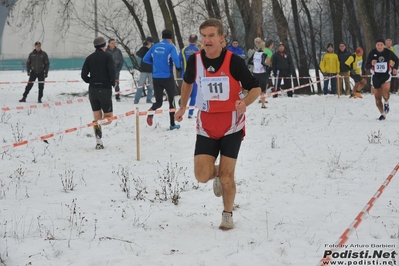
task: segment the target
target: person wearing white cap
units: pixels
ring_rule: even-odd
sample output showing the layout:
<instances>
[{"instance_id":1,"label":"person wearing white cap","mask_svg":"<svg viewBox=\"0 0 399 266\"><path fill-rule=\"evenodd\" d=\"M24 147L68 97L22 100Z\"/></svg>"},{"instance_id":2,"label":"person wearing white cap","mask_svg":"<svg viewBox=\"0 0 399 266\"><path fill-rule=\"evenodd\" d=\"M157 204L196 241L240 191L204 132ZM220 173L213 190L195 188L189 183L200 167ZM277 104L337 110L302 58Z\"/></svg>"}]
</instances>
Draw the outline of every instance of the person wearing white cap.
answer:
<instances>
[{"instance_id":1,"label":"person wearing white cap","mask_svg":"<svg viewBox=\"0 0 399 266\"><path fill-rule=\"evenodd\" d=\"M396 76L399 63L399 60L395 53L385 47L385 40L382 38L377 38L375 46L376 46L368 55L366 63L366 69L370 70L372 74L372 84L374 88L374 93L376 105L380 113L380 117L377 119L381 121L386 119L386 114L388 114L390 110L389 101L390 95L390 91L391 73ZM382 102L382 98L384 98L384 103ZM391 61L395 62L391 65Z\"/></svg>"},{"instance_id":2,"label":"person wearing white cap","mask_svg":"<svg viewBox=\"0 0 399 266\"><path fill-rule=\"evenodd\" d=\"M102 37L95 38L93 43L96 51L87 57L82 68L81 77L86 83L89 83L89 99L93 113L94 118L94 122L113 116L112 95L112 87L115 87L115 65L111 54L105 52L106 48L106 40ZM96 149L104 149L102 138L102 129L100 123L94 127L94 129L96 140ZM111 121L101 124L106 125L112 123Z\"/></svg>"}]
</instances>

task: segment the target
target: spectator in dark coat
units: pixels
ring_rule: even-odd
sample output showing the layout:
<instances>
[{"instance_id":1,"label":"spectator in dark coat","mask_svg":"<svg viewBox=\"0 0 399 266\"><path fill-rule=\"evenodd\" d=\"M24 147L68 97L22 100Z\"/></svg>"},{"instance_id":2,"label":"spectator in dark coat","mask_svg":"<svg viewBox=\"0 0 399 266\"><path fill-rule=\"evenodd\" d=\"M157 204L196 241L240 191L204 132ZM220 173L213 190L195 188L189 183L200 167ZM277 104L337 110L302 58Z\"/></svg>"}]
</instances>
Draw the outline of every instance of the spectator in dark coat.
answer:
<instances>
[{"instance_id":1,"label":"spectator in dark coat","mask_svg":"<svg viewBox=\"0 0 399 266\"><path fill-rule=\"evenodd\" d=\"M272 59L272 67L274 76L279 78L278 79L276 85L274 89L280 90L280 85L283 78L284 78L284 89L288 89L291 88L291 79L285 77L289 77L292 75L292 71L294 68L292 58L290 54L286 52L285 53L285 48L284 43L280 42L278 47L278 51L273 54ZM293 93L292 91L288 91L287 93L288 97L292 97Z\"/></svg>"},{"instance_id":2,"label":"spectator in dark coat","mask_svg":"<svg viewBox=\"0 0 399 266\"><path fill-rule=\"evenodd\" d=\"M345 78L340 78L339 77L337 86L338 88L338 92L339 94L342 90L342 80L344 80L345 86L346 95L350 95L351 93L351 89L349 79L349 74L350 70L348 66L345 63L348 58L351 54L349 51L347 51L345 43L341 42L339 46L339 49L337 53L340 64L340 76Z\"/></svg>"},{"instance_id":3,"label":"spectator in dark coat","mask_svg":"<svg viewBox=\"0 0 399 266\"><path fill-rule=\"evenodd\" d=\"M152 103L153 89L153 81L152 74L153 68L151 64L144 63L142 59L152 46L153 44L153 38L151 37L147 37L143 43L143 45L136 53L137 56L141 59L140 68L139 67L140 74L138 84L138 88L135 95L134 104L138 104L142 95L144 89L144 85L146 86L147 90L147 97L146 102L148 103Z\"/></svg>"},{"instance_id":4,"label":"spectator in dark coat","mask_svg":"<svg viewBox=\"0 0 399 266\"><path fill-rule=\"evenodd\" d=\"M33 86L35 80L38 79L39 82L38 87L39 87L38 102L41 103L42 101L44 87L44 83L45 77L46 79L48 75L49 65L50 65L47 53L41 50L41 42L37 41L35 44L35 49L29 54L28 59L26 63L26 67L27 73L29 77L29 81L27 85L23 94L23 98L18 102L25 102L28 95Z\"/></svg>"},{"instance_id":5,"label":"spectator in dark coat","mask_svg":"<svg viewBox=\"0 0 399 266\"><path fill-rule=\"evenodd\" d=\"M115 64L115 81L116 79L115 87L115 91L116 93L115 98L118 103L120 100L120 94L118 93L120 90L119 83L120 71L122 70L123 64L123 56L121 50L116 47L116 43L115 39L109 39L108 44L108 48L107 46L106 52L111 54Z\"/></svg>"}]
</instances>

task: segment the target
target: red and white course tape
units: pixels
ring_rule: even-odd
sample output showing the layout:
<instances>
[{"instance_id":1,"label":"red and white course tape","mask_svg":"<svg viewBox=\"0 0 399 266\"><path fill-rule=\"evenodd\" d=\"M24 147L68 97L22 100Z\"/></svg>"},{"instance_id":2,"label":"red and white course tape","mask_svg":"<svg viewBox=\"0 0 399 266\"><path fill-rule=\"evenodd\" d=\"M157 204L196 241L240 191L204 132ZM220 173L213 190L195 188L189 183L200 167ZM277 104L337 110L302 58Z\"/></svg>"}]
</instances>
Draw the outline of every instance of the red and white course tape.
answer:
<instances>
[{"instance_id":1,"label":"red and white course tape","mask_svg":"<svg viewBox=\"0 0 399 266\"><path fill-rule=\"evenodd\" d=\"M92 127L99 124L103 124L109 122L129 116L136 114L134 110L132 110L120 115L105 118L105 119L83 125L76 127L74 127L54 133L49 134L26 140L3 146L0 148L5 149L14 148L26 145L32 142L38 141L42 141L53 138L57 136L66 134L74 132L80 129Z\"/></svg>"},{"instance_id":2,"label":"red and white course tape","mask_svg":"<svg viewBox=\"0 0 399 266\"><path fill-rule=\"evenodd\" d=\"M349 238L349 237L355 230L360 224L365 216L367 215L374 205L376 201L382 194L384 190L389 184L391 181L393 177L397 172L399 168L399 162L394 168L390 175L388 176L382 185L381 185L373 196L355 218L354 220L339 238L334 245L334 247L342 248ZM317 264L321 266L324 265L329 265L331 264L326 264L327 262L332 260L329 256L325 256L327 257L321 259L319 264Z\"/></svg>"}]
</instances>

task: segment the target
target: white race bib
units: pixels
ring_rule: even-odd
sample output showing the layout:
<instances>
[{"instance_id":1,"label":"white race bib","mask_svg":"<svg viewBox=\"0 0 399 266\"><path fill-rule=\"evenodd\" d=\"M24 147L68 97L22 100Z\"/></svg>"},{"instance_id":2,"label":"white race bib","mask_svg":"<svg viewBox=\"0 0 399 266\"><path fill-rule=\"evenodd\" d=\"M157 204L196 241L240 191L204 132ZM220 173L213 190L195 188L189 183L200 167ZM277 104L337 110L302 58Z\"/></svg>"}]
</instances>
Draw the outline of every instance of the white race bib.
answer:
<instances>
[{"instance_id":1,"label":"white race bib","mask_svg":"<svg viewBox=\"0 0 399 266\"><path fill-rule=\"evenodd\" d=\"M377 73L387 73L388 71L388 63L386 62L379 62L374 65L374 72Z\"/></svg>"},{"instance_id":2,"label":"white race bib","mask_svg":"<svg viewBox=\"0 0 399 266\"><path fill-rule=\"evenodd\" d=\"M227 77L202 77L201 80L201 88L203 99L206 101L212 100L213 101L225 101L229 99L230 88L229 83L229 78Z\"/></svg>"},{"instance_id":3,"label":"white race bib","mask_svg":"<svg viewBox=\"0 0 399 266\"><path fill-rule=\"evenodd\" d=\"M363 61L361 60L357 62L357 68L360 69L362 68L362 65Z\"/></svg>"}]
</instances>

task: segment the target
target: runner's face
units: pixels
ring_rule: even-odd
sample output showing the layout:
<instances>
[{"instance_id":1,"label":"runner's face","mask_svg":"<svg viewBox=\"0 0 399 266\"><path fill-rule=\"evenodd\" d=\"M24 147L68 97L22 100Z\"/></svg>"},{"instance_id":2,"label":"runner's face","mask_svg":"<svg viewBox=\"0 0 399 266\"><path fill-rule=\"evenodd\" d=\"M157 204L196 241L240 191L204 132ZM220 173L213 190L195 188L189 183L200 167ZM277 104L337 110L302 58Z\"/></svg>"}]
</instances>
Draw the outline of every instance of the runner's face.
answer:
<instances>
[{"instance_id":1,"label":"runner's face","mask_svg":"<svg viewBox=\"0 0 399 266\"><path fill-rule=\"evenodd\" d=\"M392 45L392 41L388 40L386 40L386 47L390 48Z\"/></svg>"},{"instance_id":2,"label":"runner's face","mask_svg":"<svg viewBox=\"0 0 399 266\"><path fill-rule=\"evenodd\" d=\"M382 52L383 51L385 47L383 42L378 42L377 44L376 42L376 47L377 51Z\"/></svg>"},{"instance_id":3,"label":"runner's face","mask_svg":"<svg viewBox=\"0 0 399 266\"><path fill-rule=\"evenodd\" d=\"M218 33L218 29L219 28L211 26L213 27L208 27L201 29L201 42L203 45L203 47L208 58L216 57L220 55L222 48L221 44L224 42L224 36L220 36Z\"/></svg>"}]
</instances>

